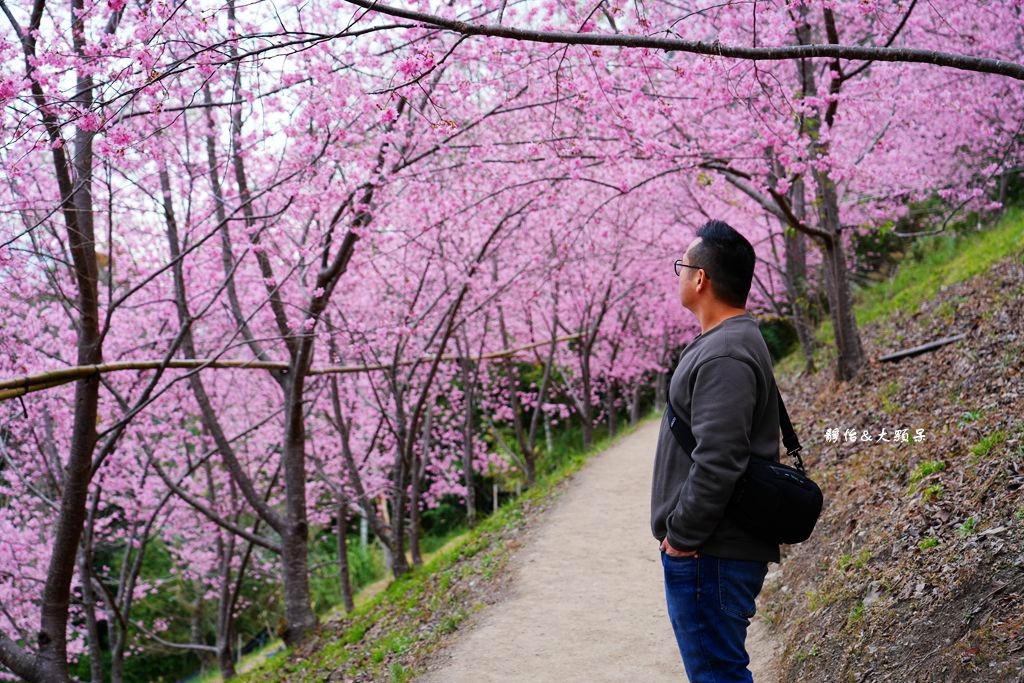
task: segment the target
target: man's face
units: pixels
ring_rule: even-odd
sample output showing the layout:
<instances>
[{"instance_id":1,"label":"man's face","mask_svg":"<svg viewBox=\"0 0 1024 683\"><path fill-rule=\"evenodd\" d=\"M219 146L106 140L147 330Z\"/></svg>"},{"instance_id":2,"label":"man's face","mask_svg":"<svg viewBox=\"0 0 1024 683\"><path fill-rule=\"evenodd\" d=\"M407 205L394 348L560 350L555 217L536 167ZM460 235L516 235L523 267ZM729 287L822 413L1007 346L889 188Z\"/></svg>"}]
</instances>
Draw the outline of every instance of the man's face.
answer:
<instances>
[{"instance_id":1,"label":"man's face","mask_svg":"<svg viewBox=\"0 0 1024 683\"><path fill-rule=\"evenodd\" d=\"M693 311L693 304L696 298L696 294L695 287L698 279L703 279L703 273L695 268L683 267L679 277L679 298L682 306ZM691 258L694 246L700 242L701 238L697 237L689 246L682 260L685 265L693 265Z\"/></svg>"}]
</instances>

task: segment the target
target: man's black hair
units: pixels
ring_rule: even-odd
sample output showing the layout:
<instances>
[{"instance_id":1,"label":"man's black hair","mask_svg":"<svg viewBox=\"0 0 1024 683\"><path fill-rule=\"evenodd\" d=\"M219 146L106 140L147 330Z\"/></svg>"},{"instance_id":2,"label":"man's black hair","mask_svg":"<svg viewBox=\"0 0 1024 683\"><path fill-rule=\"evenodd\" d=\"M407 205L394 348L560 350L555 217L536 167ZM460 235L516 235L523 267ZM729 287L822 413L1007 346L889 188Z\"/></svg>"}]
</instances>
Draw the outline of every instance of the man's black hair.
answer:
<instances>
[{"instance_id":1,"label":"man's black hair","mask_svg":"<svg viewBox=\"0 0 1024 683\"><path fill-rule=\"evenodd\" d=\"M712 285L712 290L721 301L735 308L744 308L751 286L755 262L755 252L749 241L732 227L720 220L710 220L698 229L696 235L702 239L690 252L691 264L702 268L707 272Z\"/></svg>"}]
</instances>

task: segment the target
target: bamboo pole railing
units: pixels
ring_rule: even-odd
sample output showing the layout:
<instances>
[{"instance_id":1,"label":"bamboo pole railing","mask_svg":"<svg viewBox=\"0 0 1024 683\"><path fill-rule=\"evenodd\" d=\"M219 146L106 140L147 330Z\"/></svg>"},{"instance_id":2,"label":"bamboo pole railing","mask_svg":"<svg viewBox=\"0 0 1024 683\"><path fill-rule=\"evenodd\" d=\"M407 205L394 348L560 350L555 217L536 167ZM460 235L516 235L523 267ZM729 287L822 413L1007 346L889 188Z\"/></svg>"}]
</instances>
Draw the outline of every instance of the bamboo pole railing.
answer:
<instances>
[{"instance_id":1,"label":"bamboo pole railing","mask_svg":"<svg viewBox=\"0 0 1024 683\"><path fill-rule=\"evenodd\" d=\"M904 358L935 350L941 347L966 338L966 334L962 333L956 335L947 337L897 352L884 355L878 358L878 362L891 362L900 360Z\"/></svg>"},{"instance_id":2,"label":"bamboo pole railing","mask_svg":"<svg viewBox=\"0 0 1024 683\"><path fill-rule=\"evenodd\" d=\"M244 360L191 359L173 359L169 360L146 360L114 362L94 365L74 366L0 380L0 400L10 399L62 385L95 375L134 370L151 370L163 368L203 370L208 369L287 370L291 364L283 362ZM378 371L432 361L433 357L422 357L388 364L324 366L311 368L308 375L347 374ZM582 335L576 334L475 356L475 361L505 357L546 345L579 339ZM441 360L447 362L459 361L464 357L455 355L444 355Z\"/></svg>"}]
</instances>

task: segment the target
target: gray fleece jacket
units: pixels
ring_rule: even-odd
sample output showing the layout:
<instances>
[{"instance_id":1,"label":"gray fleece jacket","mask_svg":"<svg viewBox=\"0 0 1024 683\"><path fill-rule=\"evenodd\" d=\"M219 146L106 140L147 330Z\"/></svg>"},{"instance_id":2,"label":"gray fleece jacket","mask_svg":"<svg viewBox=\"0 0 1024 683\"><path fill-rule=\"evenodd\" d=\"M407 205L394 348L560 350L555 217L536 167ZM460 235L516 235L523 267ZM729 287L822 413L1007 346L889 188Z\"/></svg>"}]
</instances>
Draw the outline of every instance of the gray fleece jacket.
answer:
<instances>
[{"instance_id":1,"label":"gray fleece jacket","mask_svg":"<svg viewBox=\"0 0 1024 683\"><path fill-rule=\"evenodd\" d=\"M725 558L771 562L780 562L779 545L757 539L724 515L737 479L744 473L750 454L778 461L780 449L779 411L772 362L756 320L748 313L728 318L696 338L684 349L670 383L670 401L676 416L691 428L697 446L687 454L669 429L667 416L662 419L652 479L651 518L652 533L659 542L667 536L672 547L681 550L699 549L702 553Z\"/></svg>"}]
</instances>

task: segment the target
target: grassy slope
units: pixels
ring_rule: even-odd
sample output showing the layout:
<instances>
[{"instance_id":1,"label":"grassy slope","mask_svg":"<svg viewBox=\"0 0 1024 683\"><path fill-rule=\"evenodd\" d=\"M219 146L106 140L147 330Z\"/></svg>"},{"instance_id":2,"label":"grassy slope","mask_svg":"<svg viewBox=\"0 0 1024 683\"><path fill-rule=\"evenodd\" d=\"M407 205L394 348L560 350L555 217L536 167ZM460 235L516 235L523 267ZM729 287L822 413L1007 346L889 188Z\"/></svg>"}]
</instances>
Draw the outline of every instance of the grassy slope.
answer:
<instances>
[{"instance_id":1,"label":"grassy slope","mask_svg":"<svg viewBox=\"0 0 1024 683\"><path fill-rule=\"evenodd\" d=\"M452 540L419 568L389 585L348 615L327 616L319 636L299 651L282 651L241 678L246 681L407 681L419 672L420 665L445 635L454 632L469 615L498 598L508 576L502 571L512 551L521 544L520 537L568 484L572 475L594 454L604 450L615 440L634 431L636 426L622 429L618 437L599 439L588 452L571 455L555 472L539 478L537 485L484 520L478 527Z\"/></svg>"},{"instance_id":2,"label":"grassy slope","mask_svg":"<svg viewBox=\"0 0 1024 683\"><path fill-rule=\"evenodd\" d=\"M1013 208L1008 210L998 225L991 229L958 238L948 235L939 235L920 239L918 250L924 254L919 260L904 262L891 278L855 292L855 315L858 325L871 334L872 325L881 322L877 333L885 334L887 330L886 320L899 313L912 314L924 304L937 296L940 290L986 272L996 262L1015 252L1019 254L1024 244L1024 209ZM819 346L814 353L817 368L827 368L834 358L832 322L826 320L815 332ZM780 378L798 375L805 361L800 353L793 353L780 361L775 371Z\"/></svg>"},{"instance_id":3,"label":"grassy slope","mask_svg":"<svg viewBox=\"0 0 1024 683\"><path fill-rule=\"evenodd\" d=\"M995 229L961 239L939 238L922 262L905 262L891 280L858 293L857 316L868 358L965 331L968 339L898 363L871 363L855 381L838 384L831 379L831 354L826 347L816 356L821 370L815 375L799 375L802 359L790 356L775 369L815 475L827 496L826 510L812 540L786 550L780 579L765 588L763 617L775 627L784 644L784 681L892 680L911 681L1017 681L1024 663L1024 504L1020 492L1024 479L1024 259L1024 212L1009 212ZM873 441L827 443L824 432L828 428L869 430ZM876 438L883 427L892 438L894 428L924 429L924 442L882 443ZM831 329L823 325L818 339L827 340Z\"/></svg>"}]
</instances>

